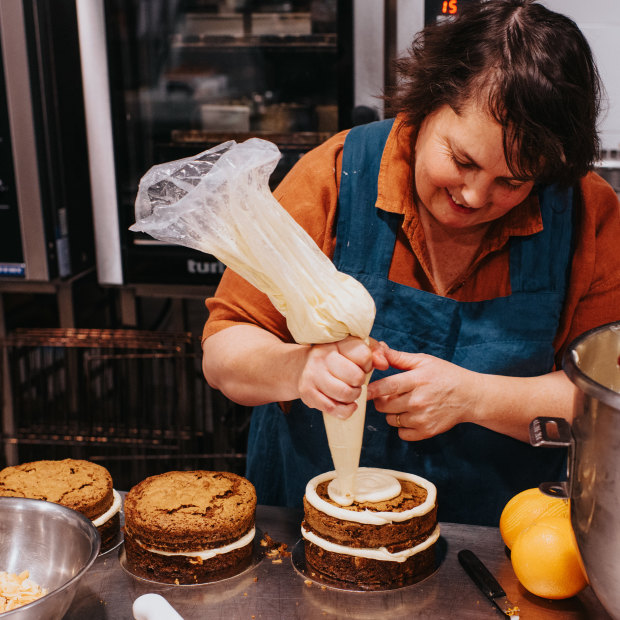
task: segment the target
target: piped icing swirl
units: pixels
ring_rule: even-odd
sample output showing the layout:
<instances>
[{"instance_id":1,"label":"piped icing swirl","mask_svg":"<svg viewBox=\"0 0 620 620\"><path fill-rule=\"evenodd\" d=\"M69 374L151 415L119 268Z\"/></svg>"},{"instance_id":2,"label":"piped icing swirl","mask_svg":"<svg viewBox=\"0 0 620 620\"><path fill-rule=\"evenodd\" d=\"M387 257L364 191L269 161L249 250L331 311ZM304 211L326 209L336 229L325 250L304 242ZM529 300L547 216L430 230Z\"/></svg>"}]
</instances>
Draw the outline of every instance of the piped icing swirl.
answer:
<instances>
[{"instance_id":1,"label":"piped icing swirl","mask_svg":"<svg viewBox=\"0 0 620 620\"><path fill-rule=\"evenodd\" d=\"M353 498L346 494L341 493L339 481L338 477L334 478L328 485L328 494L331 500L343 506L351 505L353 501L360 502L379 502L388 500L398 496L401 492L401 485L397 478L389 474L382 470L366 468L358 469L354 477L354 487Z\"/></svg>"},{"instance_id":2,"label":"piped icing swirl","mask_svg":"<svg viewBox=\"0 0 620 620\"><path fill-rule=\"evenodd\" d=\"M316 491L318 485L325 481L334 479L336 475L335 471L323 473L311 479L307 484L305 493L306 499L314 508L335 518L365 524L382 525L388 523L405 521L414 517L423 515L429 512L434 508L436 500L436 486L429 481L417 475L398 471L374 468L359 468L362 473L366 472L370 473L375 472L387 475L397 479L408 480L427 490L427 497L423 503L411 509L398 512L385 512L368 510L358 511L335 505L321 498Z\"/></svg>"}]
</instances>

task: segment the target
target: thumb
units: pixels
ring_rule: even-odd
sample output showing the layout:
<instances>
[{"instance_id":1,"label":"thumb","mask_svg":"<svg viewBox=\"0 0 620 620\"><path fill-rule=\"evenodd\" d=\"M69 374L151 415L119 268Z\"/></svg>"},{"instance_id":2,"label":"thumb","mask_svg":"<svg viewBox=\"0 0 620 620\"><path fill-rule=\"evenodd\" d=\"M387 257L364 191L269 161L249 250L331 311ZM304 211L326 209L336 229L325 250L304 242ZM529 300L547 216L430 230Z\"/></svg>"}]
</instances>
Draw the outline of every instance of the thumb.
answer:
<instances>
[{"instance_id":1,"label":"thumb","mask_svg":"<svg viewBox=\"0 0 620 620\"><path fill-rule=\"evenodd\" d=\"M411 370L417 367L421 362L423 354L410 353L393 349L389 349L384 352L385 357L391 367L401 370Z\"/></svg>"}]
</instances>

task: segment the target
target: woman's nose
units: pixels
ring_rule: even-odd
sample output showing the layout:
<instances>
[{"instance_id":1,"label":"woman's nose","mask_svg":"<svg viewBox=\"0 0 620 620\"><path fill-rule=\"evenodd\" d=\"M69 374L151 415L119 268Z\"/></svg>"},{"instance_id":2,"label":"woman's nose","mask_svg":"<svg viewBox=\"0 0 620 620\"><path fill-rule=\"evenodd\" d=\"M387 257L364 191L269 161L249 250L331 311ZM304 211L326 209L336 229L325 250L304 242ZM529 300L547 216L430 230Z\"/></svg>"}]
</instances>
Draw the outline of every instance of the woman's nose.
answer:
<instances>
[{"instance_id":1,"label":"woman's nose","mask_svg":"<svg viewBox=\"0 0 620 620\"><path fill-rule=\"evenodd\" d=\"M492 179L488 178L482 171L470 171L466 176L461 191L466 206L473 208L479 208L485 206L490 200L490 196L492 183Z\"/></svg>"}]
</instances>

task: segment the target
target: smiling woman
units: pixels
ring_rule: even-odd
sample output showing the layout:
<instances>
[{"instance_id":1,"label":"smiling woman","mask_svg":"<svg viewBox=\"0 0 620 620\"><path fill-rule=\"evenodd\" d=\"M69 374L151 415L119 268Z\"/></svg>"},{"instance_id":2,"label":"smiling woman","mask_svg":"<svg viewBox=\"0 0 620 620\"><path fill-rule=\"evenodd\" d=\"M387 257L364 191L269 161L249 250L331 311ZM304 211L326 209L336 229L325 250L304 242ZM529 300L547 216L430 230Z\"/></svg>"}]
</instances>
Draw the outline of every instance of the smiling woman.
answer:
<instances>
[{"instance_id":1,"label":"smiling woman","mask_svg":"<svg viewBox=\"0 0 620 620\"><path fill-rule=\"evenodd\" d=\"M415 39L408 55L397 63L402 79L386 99L394 118L343 131L303 157L273 193L340 270L358 279L373 296L377 312L369 344L362 341L301 346L294 342L284 319L264 296L231 270L226 270L215 296L206 302L210 313L203 335L204 371L208 382L232 399L253 405L246 473L257 489L259 503L300 506L307 480L333 467L319 409L345 419L361 390L360 376L373 364L360 465L417 473L438 487L439 520L497 525L503 505L519 491L566 475L564 449L537 450L528 445L528 423L539 414L572 418L574 387L559 369L562 353L575 337L594 326L620 319L620 207L614 190L590 169L599 149L596 124L601 88L588 44L573 21L530 0L483 0L465 5L457 18L428 26Z\"/></svg>"},{"instance_id":2,"label":"smiling woman","mask_svg":"<svg viewBox=\"0 0 620 620\"><path fill-rule=\"evenodd\" d=\"M431 272L439 292L445 294L454 283L462 280L478 254L482 242L492 222L499 219L525 200L530 193L534 184L533 180L520 180L514 178L504 156L502 145L503 128L486 110L470 100L458 115L451 106L445 105L424 119L418 133L415 146L415 182L416 204L427 242Z\"/></svg>"}]
</instances>

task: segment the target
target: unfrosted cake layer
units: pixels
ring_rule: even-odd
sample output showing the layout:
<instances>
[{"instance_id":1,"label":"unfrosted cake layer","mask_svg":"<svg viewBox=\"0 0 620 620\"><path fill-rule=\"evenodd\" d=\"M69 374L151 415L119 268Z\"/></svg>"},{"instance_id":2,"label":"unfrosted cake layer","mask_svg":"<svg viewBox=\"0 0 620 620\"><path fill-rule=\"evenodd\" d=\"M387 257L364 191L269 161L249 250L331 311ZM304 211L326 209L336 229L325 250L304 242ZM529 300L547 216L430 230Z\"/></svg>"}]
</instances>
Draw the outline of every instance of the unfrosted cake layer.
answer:
<instances>
[{"instance_id":1,"label":"unfrosted cake layer","mask_svg":"<svg viewBox=\"0 0 620 620\"><path fill-rule=\"evenodd\" d=\"M135 574L153 580L174 583L199 583L230 575L242 570L251 559L253 545L256 496L254 486L246 479L233 473L198 470L189 472L169 472L148 478L131 489L125 499L125 548L128 567Z\"/></svg>"},{"instance_id":2,"label":"unfrosted cake layer","mask_svg":"<svg viewBox=\"0 0 620 620\"><path fill-rule=\"evenodd\" d=\"M101 550L106 551L114 542L119 533L121 501L120 495L113 489L112 477L106 468L86 460L74 459L44 460L31 462L5 468L0 473L0 495L44 500L63 505L79 512L93 521L101 536Z\"/></svg>"},{"instance_id":3,"label":"unfrosted cake layer","mask_svg":"<svg viewBox=\"0 0 620 620\"><path fill-rule=\"evenodd\" d=\"M322 576L364 589L394 588L413 583L429 575L435 568L435 555L434 546L439 537L437 521L436 490L433 484L414 475L388 470L377 470L395 476L400 483L400 492L395 497L378 502L355 502L349 506L341 506L329 498L328 487L336 472L321 475L309 482L304 499L304 519L302 526L307 565Z\"/></svg>"}]
</instances>

